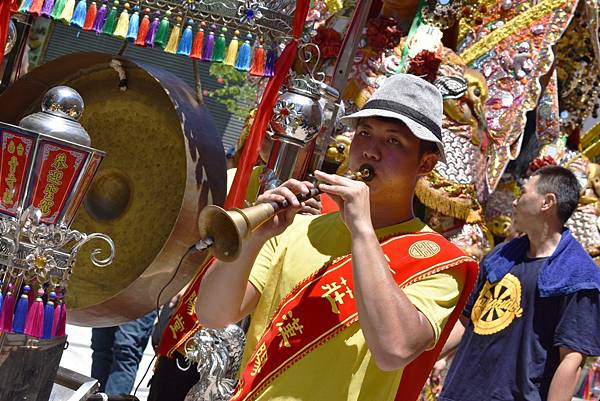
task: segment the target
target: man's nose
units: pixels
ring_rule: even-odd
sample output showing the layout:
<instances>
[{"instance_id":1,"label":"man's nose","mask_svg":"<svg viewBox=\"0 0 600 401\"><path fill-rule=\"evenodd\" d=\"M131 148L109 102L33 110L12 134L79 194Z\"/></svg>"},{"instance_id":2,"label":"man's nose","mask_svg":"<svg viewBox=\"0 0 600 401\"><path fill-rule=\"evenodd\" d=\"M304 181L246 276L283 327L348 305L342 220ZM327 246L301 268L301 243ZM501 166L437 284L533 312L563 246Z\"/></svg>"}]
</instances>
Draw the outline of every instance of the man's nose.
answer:
<instances>
[{"instance_id":1,"label":"man's nose","mask_svg":"<svg viewBox=\"0 0 600 401\"><path fill-rule=\"evenodd\" d=\"M372 160L380 160L381 155L379 150L376 145L372 145L368 147L363 151L363 156L365 159Z\"/></svg>"}]
</instances>

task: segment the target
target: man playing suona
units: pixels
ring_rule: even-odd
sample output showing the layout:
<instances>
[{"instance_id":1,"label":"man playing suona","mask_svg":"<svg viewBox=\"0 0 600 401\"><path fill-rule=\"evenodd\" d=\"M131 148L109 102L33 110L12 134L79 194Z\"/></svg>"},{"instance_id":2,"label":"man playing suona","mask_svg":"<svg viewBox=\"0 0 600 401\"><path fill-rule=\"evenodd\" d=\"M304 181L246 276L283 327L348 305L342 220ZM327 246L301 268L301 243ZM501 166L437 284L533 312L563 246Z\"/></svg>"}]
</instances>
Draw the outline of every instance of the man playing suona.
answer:
<instances>
[{"instance_id":1,"label":"man playing suona","mask_svg":"<svg viewBox=\"0 0 600 401\"><path fill-rule=\"evenodd\" d=\"M320 189L336 201L340 211L318 216L303 214L315 211L295 198L298 193L308 193L313 184L291 180L259 197L257 202L286 201L293 206L262 225L243 243L240 257L232 263L219 262L212 266L201 283L196 309L201 324L208 327L223 327L251 313L252 319L240 381L232 400L415 400L451 328L459 315L477 276L477 264L414 216L412 205L417 179L431 171L443 153L441 138L442 97L434 86L416 76L400 74L387 79L360 111L345 118L356 130L350 153L349 167L354 172L367 162L374 170L374 178L367 183L316 171Z\"/></svg>"},{"instance_id":2,"label":"man playing suona","mask_svg":"<svg viewBox=\"0 0 600 401\"><path fill-rule=\"evenodd\" d=\"M495 400L508 401L571 401L581 366L586 355L600 355L600 269L564 225L578 205L580 187L573 173L561 167L552 166L537 170L524 186L521 197L513 203L513 228L524 235L499 246L483 258L477 284L461 318L446 346L450 349L458 344L459 336L464 333L439 399L445 401Z\"/></svg>"}]
</instances>

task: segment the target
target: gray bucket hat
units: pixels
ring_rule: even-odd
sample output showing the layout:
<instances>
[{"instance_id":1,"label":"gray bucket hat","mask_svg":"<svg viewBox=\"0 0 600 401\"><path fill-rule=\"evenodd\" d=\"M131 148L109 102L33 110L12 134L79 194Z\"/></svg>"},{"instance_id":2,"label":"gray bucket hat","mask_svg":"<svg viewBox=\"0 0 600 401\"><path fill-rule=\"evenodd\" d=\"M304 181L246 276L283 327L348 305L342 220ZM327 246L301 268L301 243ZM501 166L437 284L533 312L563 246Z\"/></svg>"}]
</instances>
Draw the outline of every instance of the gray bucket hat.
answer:
<instances>
[{"instance_id":1,"label":"gray bucket hat","mask_svg":"<svg viewBox=\"0 0 600 401\"><path fill-rule=\"evenodd\" d=\"M394 118L402 121L417 138L436 143L440 153L440 160L445 162L445 154L442 139L442 128L443 104L442 95L434 85L414 75L408 74L398 74L385 79L360 111L344 117L340 121L356 129L359 118L374 117L381 117Z\"/></svg>"}]
</instances>

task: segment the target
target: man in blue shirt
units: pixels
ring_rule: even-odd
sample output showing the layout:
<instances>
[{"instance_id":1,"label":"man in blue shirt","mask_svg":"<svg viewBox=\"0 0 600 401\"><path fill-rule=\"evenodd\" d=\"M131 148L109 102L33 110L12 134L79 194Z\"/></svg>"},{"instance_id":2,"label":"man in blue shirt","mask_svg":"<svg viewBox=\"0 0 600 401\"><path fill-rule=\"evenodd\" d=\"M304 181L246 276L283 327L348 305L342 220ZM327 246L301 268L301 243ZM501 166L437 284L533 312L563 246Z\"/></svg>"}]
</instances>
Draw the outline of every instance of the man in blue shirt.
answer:
<instances>
[{"instance_id":1,"label":"man in blue shirt","mask_svg":"<svg viewBox=\"0 0 600 401\"><path fill-rule=\"evenodd\" d=\"M586 356L600 355L600 269L564 226L578 204L579 186L575 176L568 170L561 167L544 167L534 173L524 186L521 197L514 202L514 229L524 235L497 247L482 260L478 281L464 312L445 348L450 351L460 341L456 355L445 381L439 401L476 401L486 400L509 401L571 401L578 375Z\"/></svg>"}]
</instances>

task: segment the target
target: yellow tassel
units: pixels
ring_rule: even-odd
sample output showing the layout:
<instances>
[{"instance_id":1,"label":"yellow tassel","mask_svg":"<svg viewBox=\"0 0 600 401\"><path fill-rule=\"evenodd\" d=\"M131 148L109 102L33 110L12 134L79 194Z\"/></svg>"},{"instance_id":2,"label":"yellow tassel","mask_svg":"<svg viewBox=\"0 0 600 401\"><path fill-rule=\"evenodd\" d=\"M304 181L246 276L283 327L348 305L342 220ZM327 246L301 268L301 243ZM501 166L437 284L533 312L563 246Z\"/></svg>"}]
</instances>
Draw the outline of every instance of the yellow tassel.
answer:
<instances>
[{"instance_id":1,"label":"yellow tassel","mask_svg":"<svg viewBox=\"0 0 600 401\"><path fill-rule=\"evenodd\" d=\"M325 0L325 4L328 12L334 14L340 10L344 7L343 1L339 0Z\"/></svg>"},{"instance_id":2,"label":"yellow tassel","mask_svg":"<svg viewBox=\"0 0 600 401\"><path fill-rule=\"evenodd\" d=\"M120 39L124 39L127 35L129 24L130 16L128 12L129 4L126 3L124 8L119 17L113 36Z\"/></svg>"},{"instance_id":3,"label":"yellow tassel","mask_svg":"<svg viewBox=\"0 0 600 401\"><path fill-rule=\"evenodd\" d=\"M181 22L182 18L181 17L177 17L177 23L174 27L172 31L164 51L172 54L176 54L178 46L181 30Z\"/></svg>"},{"instance_id":4,"label":"yellow tassel","mask_svg":"<svg viewBox=\"0 0 600 401\"><path fill-rule=\"evenodd\" d=\"M239 45L239 41L238 36L239 38L240 32L236 30L227 50L227 54L225 60L222 62L226 65L233 66L236 62Z\"/></svg>"},{"instance_id":5,"label":"yellow tassel","mask_svg":"<svg viewBox=\"0 0 600 401\"><path fill-rule=\"evenodd\" d=\"M75 4L75 0L68 0L65 5L60 16L60 20L65 24L69 24L72 18L74 12Z\"/></svg>"},{"instance_id":6,"label":"yellow tassel","mask_svg":"<svg viewBox=\"0 0 600 401\"><path fill-rule=\"evenodd\" d=\"M468 223L479 223L483 221L483 210L476 197L475 191L472 185L464 185L448 182L435 173L431 173L427 178L421 178L417 183L416 190L416 194L420 202L429 208L434 210L444 215L456 218L464 221Z\"/></svg>"}]
</instances>

